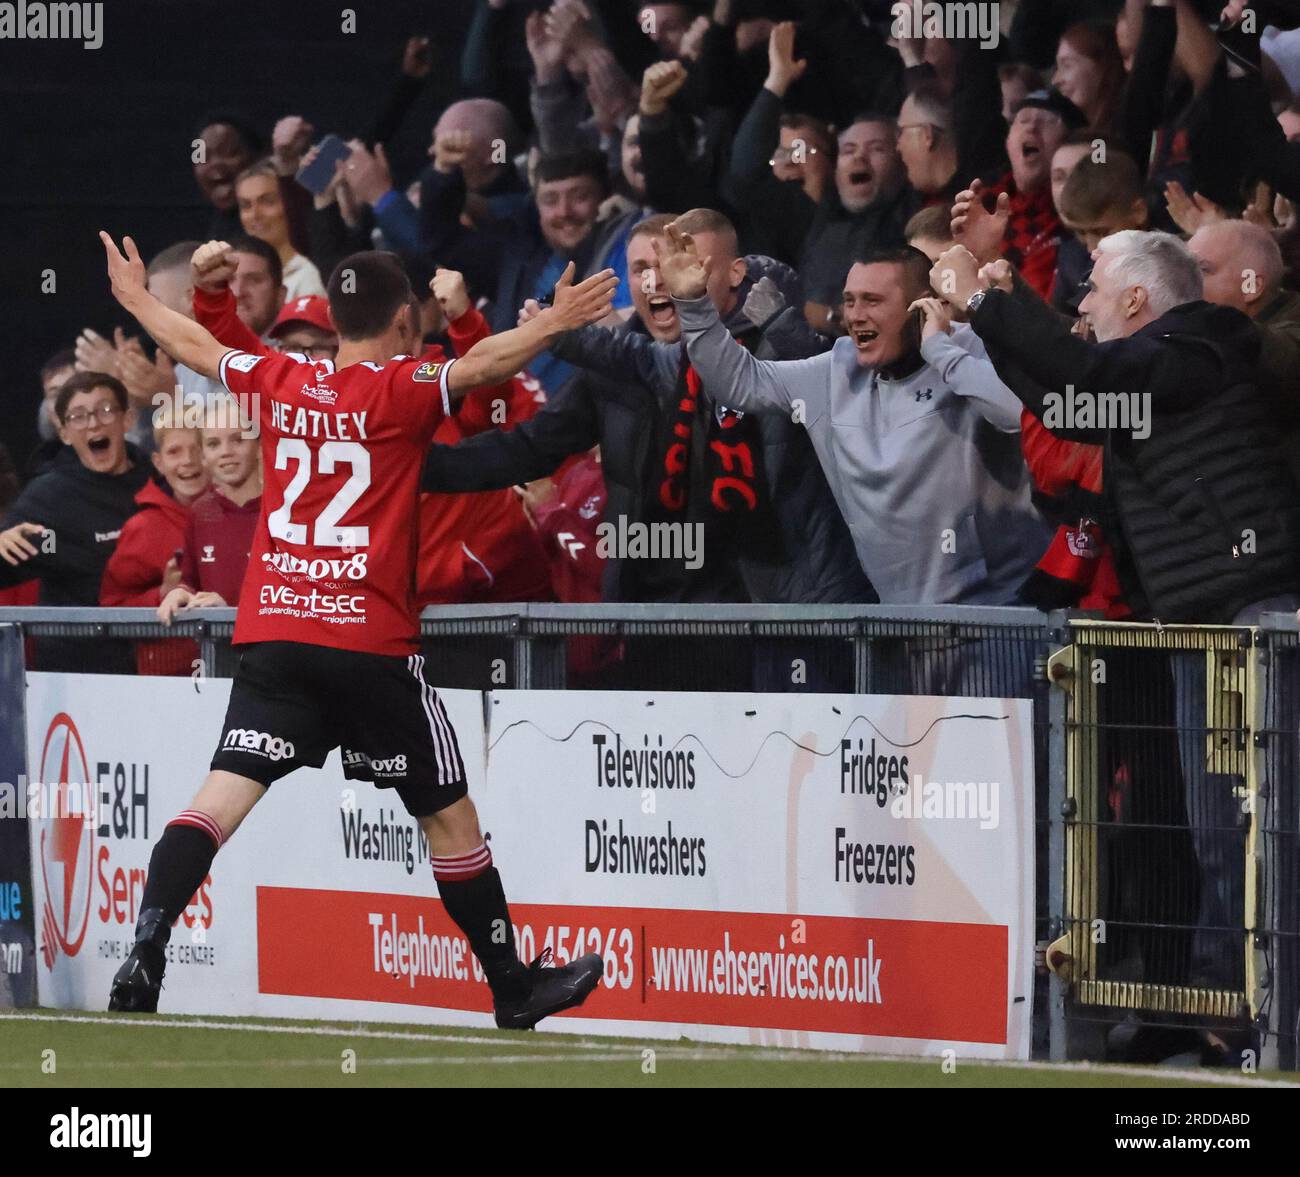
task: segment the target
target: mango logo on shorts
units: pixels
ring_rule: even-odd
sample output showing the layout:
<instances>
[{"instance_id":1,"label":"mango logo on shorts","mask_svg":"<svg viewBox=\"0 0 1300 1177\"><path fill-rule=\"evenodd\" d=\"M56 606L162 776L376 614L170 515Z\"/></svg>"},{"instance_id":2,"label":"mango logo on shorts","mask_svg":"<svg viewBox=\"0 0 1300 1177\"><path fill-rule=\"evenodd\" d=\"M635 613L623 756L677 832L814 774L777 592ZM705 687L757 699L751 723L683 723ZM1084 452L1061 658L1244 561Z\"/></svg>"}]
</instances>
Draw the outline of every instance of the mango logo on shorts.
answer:
<instances>
[{"instance_id":1,"label":"mango logo on shorts","mask_svg":"<svg viewBox=\"0 0 1300 1177\"><path fill-rule=\"evenodd\" d=\"M223 742L223 748L243 751L263 756L272 761L279 761L293 758L295 754L295 747L293 743L284 739L250 729L229 729Z\"/></svg>"}]
</instances>

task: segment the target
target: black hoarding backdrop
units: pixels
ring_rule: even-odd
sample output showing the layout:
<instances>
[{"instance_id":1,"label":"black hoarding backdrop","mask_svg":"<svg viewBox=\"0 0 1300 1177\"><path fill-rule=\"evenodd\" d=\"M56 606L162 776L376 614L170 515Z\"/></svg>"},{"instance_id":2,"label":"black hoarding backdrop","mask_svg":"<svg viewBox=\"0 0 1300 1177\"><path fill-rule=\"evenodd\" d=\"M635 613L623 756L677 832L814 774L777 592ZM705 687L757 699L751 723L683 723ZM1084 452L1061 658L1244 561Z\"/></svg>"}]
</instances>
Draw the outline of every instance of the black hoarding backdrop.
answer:
<instances>
[{"instance_id":1,"label":"black hoarding backdrop","mask_svg":"<svg viewBox=\"0 0 1300 1177\"><path fill-rule=\"evenodd\" d=\"M459 54L477 0L355 0L347 5L318 0L108 0L102 7L103 45L91 50L74 41L0 40L0 438L21 465L34 442L39 367L50 354L69 345L84 325L108 334L114 325L131 326L109 295L97 229L135 236L145 257L176 241L204 236L210 218L191 177L190 146L200 116L217 107L242 109L267 133L282 114L301 114L322 133L359 134L371 123L392 84L406 37L416 32L433 38L435 67L390 154L398 179L416 174L437 112L456 95ZM57 293L42 294L43 274L54 271ZM355 33L342 31L347 12L355 14Z\"/></svg>"}]
</instances>

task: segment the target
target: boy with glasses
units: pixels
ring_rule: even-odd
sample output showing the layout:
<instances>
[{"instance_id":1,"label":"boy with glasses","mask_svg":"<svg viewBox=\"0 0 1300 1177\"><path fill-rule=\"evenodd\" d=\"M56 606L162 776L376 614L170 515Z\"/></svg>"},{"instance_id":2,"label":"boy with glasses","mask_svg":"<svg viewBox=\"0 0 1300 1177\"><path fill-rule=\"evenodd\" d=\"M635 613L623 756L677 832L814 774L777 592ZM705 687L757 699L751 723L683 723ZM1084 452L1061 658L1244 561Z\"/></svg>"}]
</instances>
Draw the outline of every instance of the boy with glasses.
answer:
<instances>
[{"instance_id":1,"label":"boy with glasses","mask_svg":"<svg viewBox=\"0 0 1300 1177\"><path fill-rule=\"evenodd\" d=\"M127 519L137 511L135 497L148 479L147 462L126 437L130 414L127 391L119 380L103 373L85 372L71 376L55 397L54 413L63 447L46 471L31 481L11 505L0 525L0 589L40 578L40 606L98 606L102 576ZM90 643L67 639L38 639L36 665L43 670L92 670L108 673L133 673L135 668L129 643Z\"/></svg>"}]
</instances>

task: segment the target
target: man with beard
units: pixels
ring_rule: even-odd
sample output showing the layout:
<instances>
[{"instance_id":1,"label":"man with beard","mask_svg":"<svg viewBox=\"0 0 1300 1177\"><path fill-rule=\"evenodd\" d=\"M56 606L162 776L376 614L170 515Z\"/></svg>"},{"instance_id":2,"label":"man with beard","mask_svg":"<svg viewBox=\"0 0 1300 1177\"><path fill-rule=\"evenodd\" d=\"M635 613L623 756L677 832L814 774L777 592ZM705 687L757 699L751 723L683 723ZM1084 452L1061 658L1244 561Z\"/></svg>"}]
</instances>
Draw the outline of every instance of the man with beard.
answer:
<instances>
[{"instance_id":1,"label":"man with beard","mask_svg":"<svg viewBox=\"0 0 1300 1177\"><path fill-rule=\"evenodd\" d=\"M826 332L834 317L849 261L872 250L904 245L904 227L920 200L908 186L897 144L898 131L892 118L870 114L859 116L839 134L834 187L818 208L805 240L798 268L805 286L807 320L817 330Z\"/></svg>"},{"instance_id":2,"label":"man with beard","mask_svg":"<svg viewBox=\"0 0 1300 1177\"><path fill-rule=\"evenodd\" d=\"M545 298L570 260L581 276L609 266L615 268L608 225L598 225L599 211L610 190L604 156L596 150L542 157L537 167L535 203L524 218L483 230L466 228L461 222L460 198L433 208L422 203L426 248L441 264L464 272L471 288L481 288L491 274L496 290L491 326L496 333L510 328L519 308L527 299ZM550 393L556 392L572 370L552 355L542 355L535 360L529 370ZM621 281L613 303L616 310L631 305L626 281Z\"/></svg>"}]
</instances>

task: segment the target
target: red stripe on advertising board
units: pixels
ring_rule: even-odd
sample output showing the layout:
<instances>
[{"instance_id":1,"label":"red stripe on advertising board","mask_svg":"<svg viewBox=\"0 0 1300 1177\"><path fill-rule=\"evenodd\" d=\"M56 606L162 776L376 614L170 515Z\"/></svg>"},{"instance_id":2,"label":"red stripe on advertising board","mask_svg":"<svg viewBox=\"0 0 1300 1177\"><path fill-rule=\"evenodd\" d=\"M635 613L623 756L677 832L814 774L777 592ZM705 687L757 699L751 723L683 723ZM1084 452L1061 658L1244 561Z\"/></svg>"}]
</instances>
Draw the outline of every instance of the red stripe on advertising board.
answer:
<instances>
[{"instance_id":1,"label":"red stripe on advertising board","mask_svg":"<svg viewBox=\"0 0 1300 1177\"><path fill-rule=\"evenodd\" d=\"M1006 926L761 913L517 904L512 907L522 957L552 946L558 962L595 950L606 956L605 982L580 1010L581 1017L797 1030L959 1042L1006 1043L1008 997L1008 930ZM487 984L475 979L469 947L436 898L288 888L257 888L260 992L490 1011Z\"/></svg>"}]
</instances>

